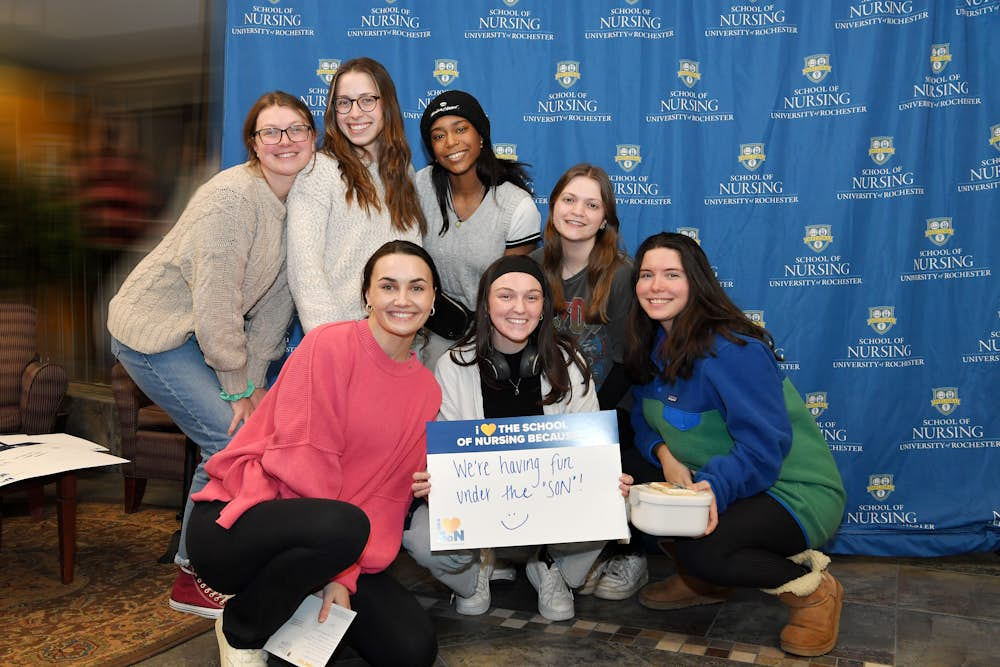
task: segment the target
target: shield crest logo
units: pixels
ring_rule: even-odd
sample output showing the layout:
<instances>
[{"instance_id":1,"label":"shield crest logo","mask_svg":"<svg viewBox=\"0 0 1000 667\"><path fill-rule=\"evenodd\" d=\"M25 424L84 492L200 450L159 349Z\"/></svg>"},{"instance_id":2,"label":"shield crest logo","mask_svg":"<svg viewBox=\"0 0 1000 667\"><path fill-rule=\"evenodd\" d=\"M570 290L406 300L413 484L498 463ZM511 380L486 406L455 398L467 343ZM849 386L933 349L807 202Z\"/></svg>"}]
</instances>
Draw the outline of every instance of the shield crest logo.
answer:
<instances>
[{"instance_id":1,"label":"shield crest logo","mask_svg":"<svg viewBox=\"0 0 1000 667\"><path fill-rule=\"evenodd\" d=\"M688 88L692 88L697 84L700 79L699 63L695 61L685 59L681 59L679 63L677 75Z\"/></svg>"},{"instance_id":2,"label":"shield crest logo","mask_svg":"<svg viewBox=\"0 0 1000 667\"><path fill-rule=\"evenodd\" d=\"M996 149L1000 152L1000 124L997 124L990 127L990 138L989 143Z\"/></svg>"},{"instance_id":3,"label":"shield crest logo","mask_svg":"<svg viewBox=\"0 0 1000 667\"><path fill-rule=\"evenodd\" d=\"M739 163L749 171L755 171L765 161L766 157L764 153L764 143L750 143L748 144L740 144L740 151L738 159Z\"/></svg>"},{"instance_id":4,"label":"shield crest logo","mask_svg":"<svg viewBox=\"0 0 1000 667\"><path fill-rule=\"evenodd\" d=\"M894 316L894 306L878 306L874 307L869 307L869 316L866 323L879 335L883 335L889 331L896 323L896 319Z\"/></svg>"},{"instance_id":5,"label":"shield crest logo","mask_svg":"<svg viewBox=\"0 0 1000 667\"><path fill-rule=\"evenodd\" d=\"M894 155L893 137L887 136L880 136L878 137L872 137L870 141L869 155L874 162L880 166L888 162L890 158Z\"/></svg>"},{"instance_id":6,"label":"shield crest logo","mask_svg":"<svg viewBox=\"0 0 1000 667\"><path fill-rule=\"evenodd\" d=\"M642 161L639 145L626 144L616 146L616 153L614 159L618 166L626 172L630 172Z\"/></svg>"},{"instance_id":7,"label":"shield crest logo","mask_svg":"<svg viewBox=\"0 0 1000 667\"><path fill-rule=\"evenodd\" d=\"M513 7L517 4L519 0L503 0L504 4L509 7Z\"/></svg>"},{"instance_id":8,"label":"shield crest logo","mask_svg":"<svg viewBox=\"0 0 1000 667\"><path fill-rule=\"evenodd\" d=\"M806 394L805 402L806 406L811 415L816 418L823 414L828 407L827 396L827 392L810 392Z\"/></svg>"},{"instance_id":9,"label":"shield crest logo","mask_svg":"<svg viewBox=\"0 0 1000 667\"><path fill-rule=\"evenodd\" d=\"M499 159L514 161L518 161L517 149L517 145L512 143L497 143L493 144L495 156Z\"/></svg>"},{"instance_id":10,"label":"shield crest logo","mask_svg":"<svg viewBox=\"0 0 1000 667\"><path fill-rule=\"evenodd\" d=\"M570 88L575 85L581 76L579 61L559 61L556 66L556 72L555 77L559 84L564 88Z\"/></svg>"},{"instance_id":11,"label":"shield crest logo","mask_svg":"<svg viewBox=\"0 0 1000 667\"><path fill-rule=\"evenodd\" d=\"M316 70L316 74L327 88L332 83L334 76L341 63L341 59L320 59L318 62L318 69Z\"/></svg>"},{"instance_id":12,"label":"shield crest logo","mask_svg":"<svg viewBox=\"0 0 1000 667\"><path fill-rule=\"evenodd\" d=\"M833 241L832 232L832 226L827 223L822 225L809 225L805 227L805 235L803 239L804 244L816 253L819 253L826 249L829 244Z\"/></svg>"},{"instance_id":13,"label":"shield crest logo","mask_svg":"<svg viewBox=\"0 0 1000 667\"><path fill-rule=\"evenodd\" d=\"M882 501L886 499L892 494L895 489L893 484L894 474L883 474L869 475L869 483L866 489L870 495L878 501Z\"/></svg>"},{"instance_id":14,"label":"shield crest logo","mask_svg":"<svg viewBox=\"0 0 1000 667\"><path fill-rule=\"evenodd\" d=\"M941 74L947 67L952 58L950 51L950 42L943 44L933 44L931 47L930 60L932 72L935 74Z\"/></svg>"},{"instance_id":15,"label":"shield crest logo","mask_svg":"<svg viewBox=\"0 0 1000 667\"><path fill-rule=\"evenodd\" d=\"M943 246L949 241L954 233L951 217L942 217L940 218L931 218L926 220L926 224L925 237L938 246Z\"/></svg>"},{"instance_id":16,"label":"shield crest logo","mask_svg":"<svg viewBox=\"0 0 1000 667\"><path fill-rule=\"evenodd\" d=\"M958 394L958 388L954 387L940 387L932 389L932 396L931 405L941 414L946 416L951 414L960 406L960 400Z\"/></svg>"},{"instance_id":17,"label":"shield crest logo","mask_svg":"<svg viewBox=\"0 0 1000 667\"><path fill-rule=\"evenodd\" d=\"M813 84L817 84L824 80L831 71L830 58L830 54L812 54L804 58L804 67L802 71L803 75Z\"/></svg>"},{"instance_id":18,"label":"shield crest logo","mask_svg":"<svg viewBox=\"0 0 1000 667\"><path fill-rule=\"evenodd\" d=\"M764 317L764 310L744 310L743 312L752 323L762 328L766 326L766 323Z\"/></svg>"},{"instance_id":19,"label":"shield crest logo","mask_svg":"<svg viewBox=\"0 0 1000 667\"><path fill-rule=\"evenodd\" d=\"M678 227L676 230L677 233L687 236L693 240L700 245L700 235L699 228L691 227Z\"/></svg>"},{"instance_id":20,"label":"shield crest logo","mask_svg":"<svg viewBox=\"0 0 1000 667\"><path fill-rule=\"evenodd\" d=\"M454 82L459 76L458 61L453 59L435 59L435 63L434 67L433 76L442 86L447 86Z\"/></svg>"}]
</instances>

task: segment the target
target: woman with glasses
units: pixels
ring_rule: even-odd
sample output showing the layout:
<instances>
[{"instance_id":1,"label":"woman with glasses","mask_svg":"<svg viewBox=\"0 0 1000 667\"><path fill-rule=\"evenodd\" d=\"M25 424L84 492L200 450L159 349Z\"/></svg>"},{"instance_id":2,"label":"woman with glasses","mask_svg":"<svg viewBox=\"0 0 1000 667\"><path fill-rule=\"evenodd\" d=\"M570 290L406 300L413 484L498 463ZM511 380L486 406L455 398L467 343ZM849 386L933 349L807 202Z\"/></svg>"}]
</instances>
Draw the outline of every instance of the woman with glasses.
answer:
<instances>
[{"instance_id":1,"label":"woman with glasses","mask_svg":"<svg viewBox=\"0 0 1000 667\"><path fill-rule=\"evenodd\" d=\"M428 227L423 243L440 268L443 291L458 301L470 312L476 308L476 291L479 278L490 263L502 255L526 254L535 248L540 236L540 215L533 201L525 165L515 160L498 159L492 150L490 122L477 99L468 93L456 90L442 93L433 99L423 112L420 127L423 144L433 163L416 173L416 188ZM453 341L432 334L421 356L430 368ZM459 337L465 331L455 331Z\"/></svg>"},{"instance_id":2,"label":"woman with glasses","mask_svg":"<svg viewBox=\"0 0 1000 667\"><path fill-rule=\"evenodd\" d=\"M200 447L201 461L194 473L190 493L197 493L208 481L204 465L228 443L235 430L253 413L265 394L265 369L284 352L284 335L293 311L285 270L285 199L297 175L314 157L315 128L310 111L298 98L278 90L261 96L249 110L242 130L249 161L222 171L199 188L170 232L133 270L109 305L108 329L112 336L112 351L142 391L169 414L186 435ZM172 590L171 608L207 617L218 617L225 599L204 585L189 568L185 538L192 504L187 502L176 561L181 568Z\"/></svg>"},{"instance_id":3,"label":"woman with glasses","mask_svg":"<svg viewBox=\"0 0 1000 667\"><path fill-rule=\"evenodd\" d=\"M368 57L345 61L336 72L331 83L328 106L324 118L324 138L314 166L301 174L289 196L288 249L289 284L304 332L326 322L356 319L364 314L356 299L361 268L369 256L386 241L401 239L420 243L425 224L412 180L411 154L407 142L394 84L384 66Z\"/></svg>"}]
</instances>

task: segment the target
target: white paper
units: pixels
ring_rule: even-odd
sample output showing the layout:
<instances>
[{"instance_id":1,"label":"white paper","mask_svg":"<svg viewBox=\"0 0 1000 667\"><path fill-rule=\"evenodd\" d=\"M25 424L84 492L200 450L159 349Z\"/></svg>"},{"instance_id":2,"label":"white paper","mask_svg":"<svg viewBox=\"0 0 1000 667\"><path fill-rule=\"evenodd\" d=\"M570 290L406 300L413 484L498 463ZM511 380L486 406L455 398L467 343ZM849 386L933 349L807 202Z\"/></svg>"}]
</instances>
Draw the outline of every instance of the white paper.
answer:
<instances>
[{"instance_id":1,"label":"white paper","mask_svg":"<svg viewBox=\"0 0 1000 667\"><path fill-rule=\"evenodd\" d=\"M81 438L63 433L28 435L22 434L0 435L0 486L66 471L124 463L128 460L108 454L107 448Z\"/></svg>"},{"instance_id":2,"label":"white paper","mask_svg":"<svg viewBox=\"0 0 1000 667\"><path fill-rule=\"evenodd\" d=\"M615 412L603 412L428 423L428 469L433 484L429 499L430 545L432 550L486 547L499 547L622 539L629 535L625 502L618 489L621 467Z\"/></svg>"},{"instance_id":3,"label":"white paper","mask_svg":"<svg viewBox=\"0 0 1000 667\"><path fill-rule=\"evenodd\" d=\"M266 642L264 649L274 655L299 667L324 667L339 644L356 615L354 611L335 604L331 605L329 616L323 624L317 621L322 604L322 599L314 595L309 595L287 621Z\"/></svg>"}]
</instances>

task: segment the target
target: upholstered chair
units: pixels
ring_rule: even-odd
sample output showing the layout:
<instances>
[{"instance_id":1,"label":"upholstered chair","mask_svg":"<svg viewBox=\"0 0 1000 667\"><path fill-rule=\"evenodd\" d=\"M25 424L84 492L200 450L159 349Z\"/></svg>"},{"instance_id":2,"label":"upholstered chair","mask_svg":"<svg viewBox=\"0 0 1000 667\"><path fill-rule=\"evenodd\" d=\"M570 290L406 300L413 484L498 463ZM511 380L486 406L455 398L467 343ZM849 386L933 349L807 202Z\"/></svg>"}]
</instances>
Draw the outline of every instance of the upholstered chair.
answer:
<instances>
[{"instance_id":1,"label":"upholstered chair","mask_svg":"<svg viewBox=\"0 0 1000 667\"><path fill-rule=\"evenodd\" d=\"M122 456L131 462L122 466L124 481L124 513L133 513L138 509L142 501L148 478L182 481L181 506L185 503L194 469L197 448L176 425L166 412L147 397L134 382L120 363L116 363L112 370L112 386L119 418L122 447Z\"/></svg>"}]
</instances>

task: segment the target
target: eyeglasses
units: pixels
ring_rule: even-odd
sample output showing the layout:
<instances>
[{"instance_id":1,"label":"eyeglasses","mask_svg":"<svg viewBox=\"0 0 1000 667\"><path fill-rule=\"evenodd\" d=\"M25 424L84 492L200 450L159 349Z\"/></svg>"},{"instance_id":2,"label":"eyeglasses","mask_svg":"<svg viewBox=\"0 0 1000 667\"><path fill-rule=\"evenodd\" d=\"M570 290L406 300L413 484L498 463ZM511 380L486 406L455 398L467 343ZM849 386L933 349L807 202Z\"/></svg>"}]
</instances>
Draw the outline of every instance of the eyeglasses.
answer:
<instances>
[{"instance_id":1,"label":"eyeglasses","mask_svg":"<svg viewBox=\"0 0 1000 667\"><path fill-rule=\"evenodd\" d=\"M339 97L334 100L334 107L336 112L341 115L346 115L350 113L355 102L362 111L366 112L370 112L374 110L380 97L376 95L364 95L357 98Z\"/></svg>"},{"instance_id":2,"label":"eyeglasses","mask_svg":"<svg viewBox=\"0 0 1000 667\"><path fill-rule=\"evenodd\" d=\"M296 124L284 129L272 127L266 127L252 133L258 137L262 144L269 145L277 144L281 142L282 133L286 135L291 142L299 143L306 140L310 137L311 129L308 125L302 124Z\"/></svg>"}]
</instances>

